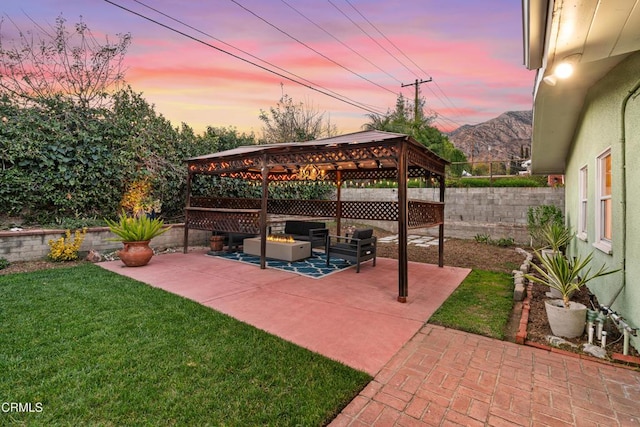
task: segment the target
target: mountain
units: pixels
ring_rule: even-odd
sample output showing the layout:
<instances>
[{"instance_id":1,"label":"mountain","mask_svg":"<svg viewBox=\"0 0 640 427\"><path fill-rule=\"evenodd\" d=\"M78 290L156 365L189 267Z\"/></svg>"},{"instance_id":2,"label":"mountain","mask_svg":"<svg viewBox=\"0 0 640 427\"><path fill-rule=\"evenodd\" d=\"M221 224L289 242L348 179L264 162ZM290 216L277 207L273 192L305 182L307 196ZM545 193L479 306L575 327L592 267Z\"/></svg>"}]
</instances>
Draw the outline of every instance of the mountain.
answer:
<instances>
[{"instance_id":1,"label":"mountain","mask_svg":"<svg viewBox=\"0 0 640 427\"><path fill-rule=\"evenodd\" d=\"M476 125L464 125L448 134L449 139L455 147L463 151L469 161L506 160L523 157L528 158L531 150L532 118L532 111L511 111L504 113L497 117Z\"/></svg>"}]
</instances>

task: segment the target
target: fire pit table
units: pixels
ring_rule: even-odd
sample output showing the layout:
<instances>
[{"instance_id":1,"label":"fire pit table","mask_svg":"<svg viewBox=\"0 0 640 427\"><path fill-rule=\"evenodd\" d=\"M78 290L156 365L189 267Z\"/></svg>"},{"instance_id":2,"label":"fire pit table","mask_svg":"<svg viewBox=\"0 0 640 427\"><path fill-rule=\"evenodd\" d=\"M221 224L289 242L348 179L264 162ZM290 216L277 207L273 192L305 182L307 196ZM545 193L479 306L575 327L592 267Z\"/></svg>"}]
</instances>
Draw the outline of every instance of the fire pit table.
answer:
<instances>
[{"instance_id":1,"label":"fire pit table","mask_svg":"<svg viewBox=\"0 0 640 427\"><path fill-rule=\"evenodd\" d=\"M274 259L292 262L308 258L311 256L311 242L297 241L285 236L268 236L266 244L266 257ZM245 238L243 244L243 252L251 255L260 256L260 249L261 237Z\"/></svg>"}]
</instances>

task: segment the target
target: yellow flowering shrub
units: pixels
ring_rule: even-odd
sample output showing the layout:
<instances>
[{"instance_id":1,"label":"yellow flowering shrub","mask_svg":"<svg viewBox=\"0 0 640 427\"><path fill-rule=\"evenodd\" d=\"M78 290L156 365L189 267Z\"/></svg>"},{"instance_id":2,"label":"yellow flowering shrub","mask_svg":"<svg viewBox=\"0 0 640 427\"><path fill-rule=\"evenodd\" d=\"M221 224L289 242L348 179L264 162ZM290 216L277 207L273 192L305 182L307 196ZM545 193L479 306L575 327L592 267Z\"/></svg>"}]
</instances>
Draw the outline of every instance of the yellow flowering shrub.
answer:
<instances>
[{"instance_id":1,"label":"yellow flowering shrub","mask_svg":"<svg viewBox=\"0 0 640 427\"><path fill-rule=\"evenodd\" d=\"M148 176L132 182L121 200L121 207L126 211L134 215L139 216L148 213L155 212L157 215L161 210L161 204L160 200L152 198L152 184Z\"/></svg>"},{"instance_id":2,"label":"yellow flowering shrub","mask_svg":"<svg viewBox=\"0 0 640 427\"><path fill-rule=\"evenodd\" d=\"M75 230L72 240L71 230L66 230L65 236L55 240L49 240L48 244L50 247L50 251L48 255L49 258L54 261L69 261L78 259L78 252L88 229L84 228L81 230Z\"/></svg>"},{"instance_id":3,"label":"yellow flowering shrub","mask_svg":"<svg viewBox=\"0 0 640 427\"><path fill-rule=\"evenodd\" d=\"M151 191L151 183L148 178L142 178L131 183L127 191L123 196L121 203L122 208L133 213L138 212L141 208L143 201L148 198Z\"/></svg>"}]
</instances>

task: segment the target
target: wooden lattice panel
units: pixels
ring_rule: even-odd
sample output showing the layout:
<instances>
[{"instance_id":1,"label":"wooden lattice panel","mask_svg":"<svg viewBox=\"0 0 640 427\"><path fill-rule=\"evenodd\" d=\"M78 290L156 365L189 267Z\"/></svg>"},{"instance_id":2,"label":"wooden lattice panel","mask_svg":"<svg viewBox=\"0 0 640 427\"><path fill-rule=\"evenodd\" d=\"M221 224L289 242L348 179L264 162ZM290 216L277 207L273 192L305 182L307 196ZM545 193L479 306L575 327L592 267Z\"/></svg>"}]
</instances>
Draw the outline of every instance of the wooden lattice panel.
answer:
<instances>
[{"instance_id":1,"label":"wooden lattice panel","mask_svg":"<svg viewBox=\"0 0 640 427\"><path fill-rule=\"evenodd\" d=\"M335 201L321 200L308 200L286 199L269 199L267 205L267 212L270 214L293 215L299 216L322 217L335 217L337 202Z\"/></svg>"},{"instance_id":2,"label":"wooden lattice panel","mask_svg":"<svg viewBox=\"0 0 640 427\"><path fill-rule=\"evenodd\" d=\"M397 169L367 169L365 170L346 170L342 171L342 179L358 180L359 179L363 180L384 179L397 180Z\"/></svg>"},{"instance_id":3,"label":"wooden lattice panel","mask_svg":"<svg viewBox=\"0 0 640 427\"><path fill-rule=\"evenodd\" d=\"M430 177L432 174L428 171L419 167L418 167L412 166L414 167L409 167L408 172L408 177L411 178Z\"/></svg>"},{"instance_id":4,"label":"wooden lattice panel","mask_svg":"<svg viewBox=\"0 0 640 427\"><path fill-rule=\"evenodd\" d=\"M190 201L190 206L193 207L214 208L229 209L261 209L261 199L239 198L220 198L198 197L192 197Z\"/></svg>"},{"instance_id":5,"label":"wooden lattice panel","mask_svg":"<svg viewBox=\"0 0 640 427\"><path fill-rule=\"evenodd\" d=\"M219 161L221 160L195 160L189 162L188 169L190 173L201 174L218 174L225 172L245 171L249 169L260 169L262 160L260 156L255 156L253 157L249 157L231 160Z\"/></svg>"},{"instance_id":6,"label":"wooden lattice panel","mask_svg":"<svg viewBox=\"0 0 640 427\"><path fill-rule=\"evenodd\" d=\"M397 221L398 217L398 202L393 202L383 201L379 202L375 201L347 201L341 202L342 212L342 217L350 219L385 220L383 221Z\"/></svg>"},{"instance_id":7,"label":"wooden lattice panel","mask_svg":"<svg viewBox=\"0 0 640 427\"><path fill-rule=\"evenodd\" d=\"M445 172L445 167L446 161L438 158L434 153L432 158L427 156L414 147L409 147L408 152L408 162L410 166L418 166L429 171L434 172L443 176Z\"/></svg>"},{"instance_id":8,"label":"wooden lattice panel","mask_svg":"<svg viewBox=\"0 0 640 427\"><path fill-rule=\"evenodd\" d=\"M415 201L408 201L409 209L409 220L408 227L412 228L429 227L445 223L444 222L444 203Z\"/></svg>"},{"instance_id":9,"label":"wooden lattice panel","mask_svg":"<svg viewBox=\"0 0 640 427\"><path fill-rule=\"evenodd\" d=\"M335 164L347 162L358 162L376 159L380 160L387 159L395 159L397 150L395 144L389 145L381 145L334 148L323 148L314 150L293 152L273 154L268 155L268 167L271 167L286 164Z\"/></svg>"},{"instance_id":10,"label":"wooden lattice panel","mask_svg":"<svg viewBox=\"0 0 640 427\"><path fill-rule=\"evenodd\" d=\"M260 234L260 210L247 210L243 211L233 210L226 211L204 208L188 208L186 211L185 220L186 226L190 229L197 229L214 231L231 232L247 234Z\"/></svg>"},{"instance_id":11,"label":"wooden lattice panel","mask_svg":"<svg viewBox=\"0 0 640 427\"><path fill-rule=\"evenodd\" d=\"M209 230L243 232L255 232L253 231L240 231L244 229L256 230L259 223L259 210L262 203L259 199L213 198L192 198L192 208L187 208L187 220L189 227ZM267 214L302 216L313 217L337 217L337 201L320 200L268 199L267 204ZM398 203L390 201L342 201L341 206L342 218L349 219L356 219L394 221L398 220ZM417 201L408 201L409 228L414 228L435 226L444 223L444 203Z\"/></svg>"}]
</instances>

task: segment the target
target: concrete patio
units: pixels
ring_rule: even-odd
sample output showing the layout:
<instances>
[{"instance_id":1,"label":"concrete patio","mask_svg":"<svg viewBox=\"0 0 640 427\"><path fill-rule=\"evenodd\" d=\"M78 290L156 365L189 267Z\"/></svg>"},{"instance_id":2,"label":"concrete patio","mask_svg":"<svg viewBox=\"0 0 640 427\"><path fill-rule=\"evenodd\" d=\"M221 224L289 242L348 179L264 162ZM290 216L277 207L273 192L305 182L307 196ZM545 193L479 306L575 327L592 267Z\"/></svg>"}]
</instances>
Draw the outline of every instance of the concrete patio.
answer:
<instances>
[{"instance_id":1,"label":"concrete patio","mask_svg":"<svg viewBox=\"0 0 640 427\"><path fill-rule=\"evenodd\" d=\"M351 268L317 279L269 268L262 270L258 266L207 256L205 248L185 254L175 253L155 256L147 266L136 268L125 267L120 261L98 263L104 268L193 300L299 345L355 368L374 375L417 333L426 321L468 274L468 269L449 267L439 268L433 264L409 263L409 298L405 305L396 301L398 293L397 260L378 258L375 268L369 262L362 264L360 274Z\"/></svg>"}]
</instances>

